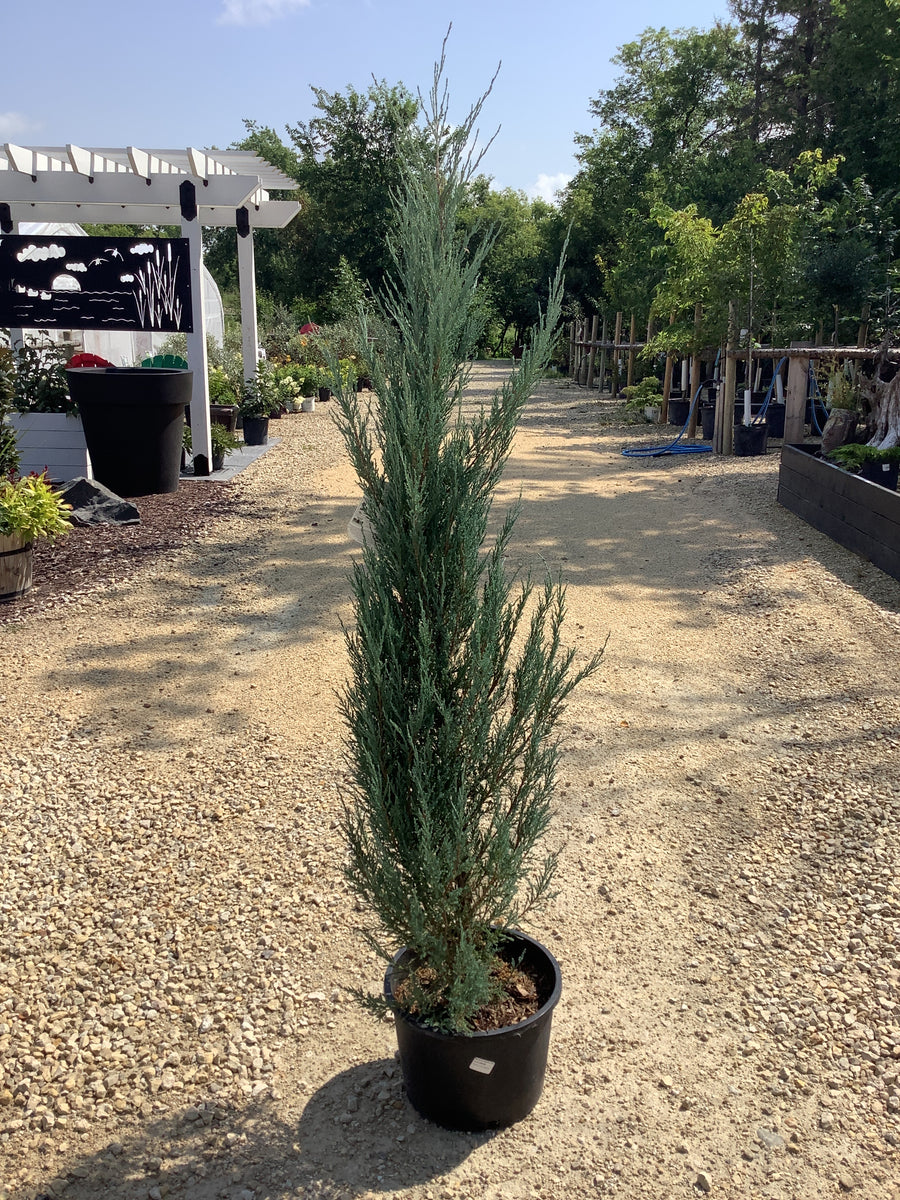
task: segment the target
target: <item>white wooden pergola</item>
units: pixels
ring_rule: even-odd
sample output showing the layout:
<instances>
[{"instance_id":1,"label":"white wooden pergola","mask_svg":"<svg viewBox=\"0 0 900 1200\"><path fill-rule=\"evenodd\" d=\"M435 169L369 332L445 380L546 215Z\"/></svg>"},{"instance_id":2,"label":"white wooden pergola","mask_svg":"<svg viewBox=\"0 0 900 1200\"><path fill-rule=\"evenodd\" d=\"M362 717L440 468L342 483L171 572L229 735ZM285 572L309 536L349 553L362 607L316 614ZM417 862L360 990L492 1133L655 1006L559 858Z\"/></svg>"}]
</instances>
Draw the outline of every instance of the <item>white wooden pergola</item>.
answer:
<instances>
[{"instance_id":1,"label":"white wooden pergola","mask_svg":"<svg viewBox=\"0 0 900 1200\"><path fill-rule=\"evenodd\" d=\"M193 374L191 413L195 468L208 472L211 459L206 335L202 286L202 227L234 227L237 232L244 376L248 381L256 370L258 337L253 240L254 228L284 228L300 210L299 202L269 200L269 190L295 190L296 182L251 151L147 150L141 148L25 147L6 142L0 149L0 233L17 233L21 222L62 222L152 225L179 224L190 249L193 332L188 334L188 361Z\"/></svg>"}]
</instances>

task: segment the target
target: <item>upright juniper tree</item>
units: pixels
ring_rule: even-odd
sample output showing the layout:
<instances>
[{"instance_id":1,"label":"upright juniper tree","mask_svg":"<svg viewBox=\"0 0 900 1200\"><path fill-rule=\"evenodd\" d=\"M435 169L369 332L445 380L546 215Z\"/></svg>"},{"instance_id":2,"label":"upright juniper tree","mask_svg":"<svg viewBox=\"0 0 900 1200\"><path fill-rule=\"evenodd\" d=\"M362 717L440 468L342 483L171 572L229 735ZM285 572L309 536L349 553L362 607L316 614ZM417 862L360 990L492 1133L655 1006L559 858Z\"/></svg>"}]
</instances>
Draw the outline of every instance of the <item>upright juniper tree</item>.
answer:
<instances>
[{"instance_id":1,"label":"upright juniper tree","mask_svg":"<svg viewBox=\"0 0 900 1200\"><path fill-rule=\"evenodd\" d=\"M372 916L368 938L386 956L405 944L423 969L412 979L411 1008L433 1026L463 1030L497 988L490 971L505 928L517 925L548 893L555 860L538 849L549 820L559 750L555 729L568 694L599 660L574 670L573 653L561 645L565 593L559 584L513 586L504 567L516 513L509 513L486 546L491 500L509 454L519 415L549 356L560 312L562 281L558 272L542 319L532 333L520 367L482 410L467 420L461 408L470 362L480 331L477 277L491 238L467 239L457 218L478 163L471 151L483 96L458 129L450 126L441 57L425 112L426 144L405 166L390 240L391 272L376 304L380 339L370 352L375 400L365 408L354 393L339 394L339 422L363 492L368 529L361 560L354 568L355 623L346 636L353 676L343 696L354 788L345 815L349 879ZM360 336L364 346L370 327L361 313Z\"/></svg>"}]
</instances>

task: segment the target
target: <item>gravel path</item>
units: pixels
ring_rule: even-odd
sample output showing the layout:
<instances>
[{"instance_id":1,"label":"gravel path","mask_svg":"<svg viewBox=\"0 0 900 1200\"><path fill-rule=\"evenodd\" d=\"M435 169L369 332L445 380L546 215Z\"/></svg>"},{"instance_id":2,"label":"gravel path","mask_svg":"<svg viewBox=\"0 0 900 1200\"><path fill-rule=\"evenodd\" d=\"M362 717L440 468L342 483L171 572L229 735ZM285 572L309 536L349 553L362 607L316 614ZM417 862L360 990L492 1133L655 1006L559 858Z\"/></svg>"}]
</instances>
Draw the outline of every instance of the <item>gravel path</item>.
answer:
<instances>
[{"instance_id":1,"label":"gravel path","mask_svg":"<svg viewBox=\"0 0 900 1200\"><path fill-rule=\"evenodd\" d=\"M565 717L558 817L550 838L563 849L559 894L535 931L560 957L565 977L544 1097L528 1121L491 1137L445 1133L422 1122L403 1101L390 1023L376 1024L349 999L347 987L378 986L380 967L355 932L359 914L343 883L336 820L344 768L335 692L346 672L341 622L349 619L347 523L357 495L327 408L281 421L282 442L229 488L234 512L159 554L141 554L132 579L28 610L0 628L0 782L4 818L0 859L0 1196L235 1198L404 1196L413 1200L711 1196L806 1200L827 1196L900 1197L900 800L898 796L900 585L804 526L774 502L778 458L623 460L618 448L643 436L610 405L563 383L548 383L527 410L500 499L524 498L511 565L562 571L569 584L569 636L586 655L611 634L602 670L576 693ZM497 382L498 368L477 368L473 396Z\"/></svg>"}]
</instances>

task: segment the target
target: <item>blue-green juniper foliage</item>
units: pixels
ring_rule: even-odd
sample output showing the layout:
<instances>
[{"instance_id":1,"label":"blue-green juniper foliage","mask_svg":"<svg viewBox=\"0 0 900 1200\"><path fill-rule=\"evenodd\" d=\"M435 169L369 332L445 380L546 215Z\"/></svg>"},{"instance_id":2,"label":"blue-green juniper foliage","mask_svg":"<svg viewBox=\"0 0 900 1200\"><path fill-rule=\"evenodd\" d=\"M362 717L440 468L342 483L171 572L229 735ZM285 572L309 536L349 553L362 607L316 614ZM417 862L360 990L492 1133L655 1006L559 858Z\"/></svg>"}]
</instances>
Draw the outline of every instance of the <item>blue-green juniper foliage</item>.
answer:
<instances>
[{"instance_id":1,"label":"blue-green juniper foliage","mask_svg":"<svg viewBox=\"0 0 900 1200\"><path fill-rule=\"evenodd\" d=\"M338 391L338 421L359 479L369 524L361 561L352 570L356 625L346 633L353 678L342 695L354 781L343 824L349 850L348 878L373 918L367 937L385 957L405 945L424 970L411 977L409 1000L419 1019L443 1030L466 1030L493 993L491 966L504 929L518 925L549 892L556 859L538 850L549 821L559 751L554 729L572 688L598 665L599 655L575 670L572 652L561 645L565 593L559 584L512 586L504 566L516 514L510 513L486 547L490 508L523 406L546 365L560 316L562 273L552 282L545 315L533 331L520 365L488 405L467 420L460 405L479 333L478 275L491 238L479 237L477 248L459 231L458 213L478 161L470 150L485 93L458 129L450 126L441 57L426 110L426 147L412 148L399 195L389 282L374 303L378 341L368 351L376 400L366 409L353 391ZM363 348L371 326L361 311L360 336Z\"/></svg>"}]
</instances>

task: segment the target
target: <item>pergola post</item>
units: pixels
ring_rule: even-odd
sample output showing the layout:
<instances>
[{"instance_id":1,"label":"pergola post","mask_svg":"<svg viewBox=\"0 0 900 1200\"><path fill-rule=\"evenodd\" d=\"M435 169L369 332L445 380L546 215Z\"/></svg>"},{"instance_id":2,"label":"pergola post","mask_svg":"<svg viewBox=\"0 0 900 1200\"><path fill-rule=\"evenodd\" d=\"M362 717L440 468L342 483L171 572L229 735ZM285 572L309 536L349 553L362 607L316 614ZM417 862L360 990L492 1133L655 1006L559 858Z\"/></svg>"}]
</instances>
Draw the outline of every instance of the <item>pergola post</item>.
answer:
<instances>
[{"instance_id":1,"label":"pergola post","mask_svg":"<svg viewBox=\"0 0 900 1200\"><path fill-rule=\"evenodd\" d=\"M182 236L188 239L191 282L191 295L193 330L187 334L187 351L188 365L193 374L191 406L191 431L194 471L194 475L210 475L212 456L209 404L205 309L202 282L202 231L198 218L195 185L186 180L180 186Z\"/></svg>"},{"instance_id":2,"label":"pergola post","mask_svg":"<svg viewBox=\"0 0 900 1200\"><path fill-rule=\"evenodd\" d=\"M783 446L802 443L805 431L805 411L809 387L809 371L810 359L804 356L790 357L788 368L788 375L786 396L785 425ZM792 347L798 344L792 342Z\"/></svg>"},{"instance_id":3,"label":"pergola post","mask_svg":"<svg viewBox=\"0 0 900 1200\"><path fill-rule=\"evenodd\" d=\"M253 232L250 226L248 210L244 207L236 210L236 218L242 345L243 370L245 383L250 383L257 369L258 347L258 323L256 299L255 260Z\"/></svg>"}]
</instances>

